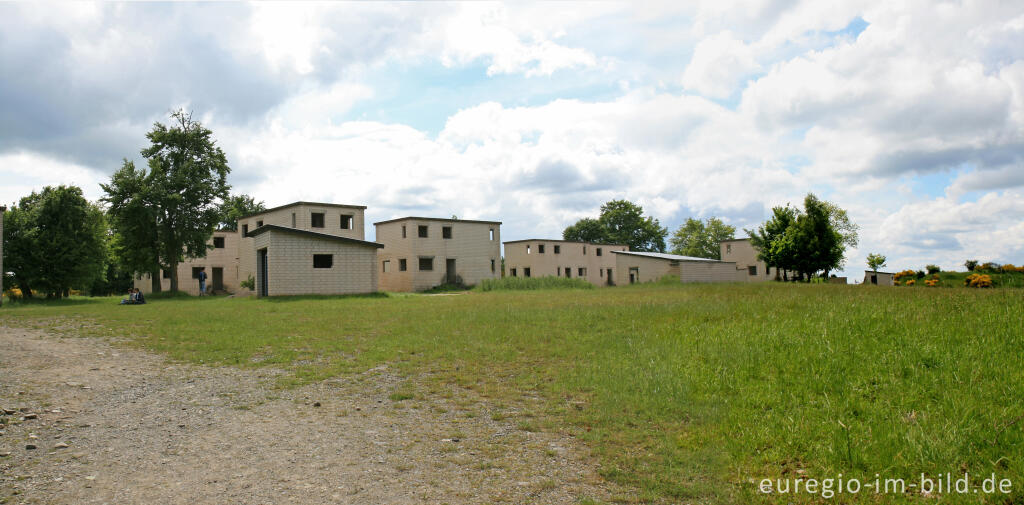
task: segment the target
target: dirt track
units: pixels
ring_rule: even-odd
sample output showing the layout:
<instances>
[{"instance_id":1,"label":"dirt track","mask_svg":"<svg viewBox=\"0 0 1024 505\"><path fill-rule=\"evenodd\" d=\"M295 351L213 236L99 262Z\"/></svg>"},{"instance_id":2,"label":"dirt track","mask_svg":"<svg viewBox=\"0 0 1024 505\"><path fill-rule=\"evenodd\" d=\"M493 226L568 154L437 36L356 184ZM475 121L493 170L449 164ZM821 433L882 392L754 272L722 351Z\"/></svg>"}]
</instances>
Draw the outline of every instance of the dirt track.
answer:
<instances>
[{"instance_id":1,"label":"dirt track","mask_svg":"<svg viewBox=\"0 0 1024 505\"><path fill-rule=\"evenodd\" d=\"M564 435L520 431L511 419L494 420L485 405L457 390L443 397L393 401L388 398L401 381L383 369L294 389L276 389L273 371L169 364L159 356L113 346L99 339L54 336L37 330L0 327L0 407L18 411L1 417L8 421L0 438L0 503L389 503L576 503L582 496L607 501L610 488L582 458L573 439Z\"/></svg>"}]
</instances>

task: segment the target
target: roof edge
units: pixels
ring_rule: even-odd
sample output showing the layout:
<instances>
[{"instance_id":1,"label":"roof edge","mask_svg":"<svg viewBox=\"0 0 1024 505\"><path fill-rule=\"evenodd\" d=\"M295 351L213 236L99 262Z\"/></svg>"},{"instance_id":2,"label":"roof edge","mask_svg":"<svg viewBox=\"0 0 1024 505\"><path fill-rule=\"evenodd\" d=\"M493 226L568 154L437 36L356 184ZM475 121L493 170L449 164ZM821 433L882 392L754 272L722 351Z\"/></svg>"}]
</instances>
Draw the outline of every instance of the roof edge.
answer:
<instances>
[{"instance_id":1,"label":"roof edge","mask_svg":"<svg viewBox=\"0 0 1024 505\"><path fill-rule=\"evenodd\" d=\"M493 224L500 225L503 223L499 221L478 220L443 218L428 217L414 216L406 216L404 217L396 218L372 223L376 226L383 224L387 224L401 221L414 220L448 222L460 222L482 224Z\"/></svg>"},{"instance_id":2,"label":"roof edge","mask_svg":"<svg viewBox=\"0 0 1024 505\"><path fill-rule=\"evenodd\" d=\"M252 238L258 235L271 231L278 231L324 239L333 240L356 245L371 246L377 248L384 248L384 245L380 243L338 236L305 230L270 224L262 226L252 231L245 235L246 238Z\"/></svg>"},{"instance_id":3,"label":"roof edge","mask_svg":"<svg viewBox=\"0 0 1024 505\"><path fill-rule=\"evenodd\" d=\"M240 220L283 209L295 206L303 205L342 208L348 208L365 210L368 207L355 205L318 202L301 201L297 201L291 203L271 208L258 212L245 215L238 218Z\"/></svg>"},{"instance_id":4,"label":"roof edge","mask_svg":"<svg viewBox=\"0 0 1024 505\"><path fill-rule=\"evenodd\" d=\"M503 242L503 244L510 244L526 242L557 242L564 243L581 244L597 246L621 246L628 247L628 244L606 243L588 242L557 239L552 239L534 238L532 239L523 239Z\"/></svg>"}]
</instances>

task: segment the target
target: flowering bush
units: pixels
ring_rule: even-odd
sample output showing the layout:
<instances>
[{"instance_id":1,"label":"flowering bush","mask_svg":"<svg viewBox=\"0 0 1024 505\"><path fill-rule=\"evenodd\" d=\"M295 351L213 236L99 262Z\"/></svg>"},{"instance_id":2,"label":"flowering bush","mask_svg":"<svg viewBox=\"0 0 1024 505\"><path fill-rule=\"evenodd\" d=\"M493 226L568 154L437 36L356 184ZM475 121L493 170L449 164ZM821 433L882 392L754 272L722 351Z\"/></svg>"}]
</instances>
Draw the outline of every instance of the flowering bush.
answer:
<instances>
[{"instance_id":1,"label":"flowering bush","mask_svg":"<svg viewBox=\"0 0 1024 505\"><path fill-rule=\"evenodd\" d=\"M965 286L969 287L984 288L989 288L993 287L991 277L988 275L975 273L968 276L965 280Z\"/></svg>"},{"instance_id":2,"label":"flowering bush","mask_svg":"<svg viewBox=\"0 0 1024 505\"><path fill-rule=\"evenodd\" d=\"M1012 264L1006 264L1002 265L1001 269L1004 273L1008 273L1017 272L1024 273L1024 265L1020 266L1015 266Z\"/></svg>"},{"instance_id":3,"label":"flowering bush","mask_svg":"<svg viewBox=\"0 0 1024 505\"><path fill-rule=\"evenodd\" d=\"M940 278L938 274L933 274L931 278L925 280L925 285L928 287L936 287L938 286L940 282Z\"/></svg>"},{"instance_id":4,"label":"flowering bush","mask_svg":"<svg viewBox=\"0 0 1024 505\"><path fill-rule=\"evenodd\" d=\"M1001 265L991 262L987 262L982 264L976 268L976 270L994 272L1001 270Z\"/></svg>"},{"instance_id":5,"label":"flowering bush","mask_svg":"<svg viewBox=\"0 0 1024 505\"><path fill-rule=\"evenodd\" d=\"M916 283L915 279L910 279L906 281L905 285L908 286L912 286L916 284Z\"/></svg>"},{"instance_id":6,"label":"flowering bush","mask_svg":"<svg viewBox=\"0 0 1024 505\"><path fill-rule=\"evenodd\" d=\"M897 272L894 276L894 280L897 281L904 277L915 277L917 273L913 270L903 270L905 271Z\"/></svg>"}]
</instances>

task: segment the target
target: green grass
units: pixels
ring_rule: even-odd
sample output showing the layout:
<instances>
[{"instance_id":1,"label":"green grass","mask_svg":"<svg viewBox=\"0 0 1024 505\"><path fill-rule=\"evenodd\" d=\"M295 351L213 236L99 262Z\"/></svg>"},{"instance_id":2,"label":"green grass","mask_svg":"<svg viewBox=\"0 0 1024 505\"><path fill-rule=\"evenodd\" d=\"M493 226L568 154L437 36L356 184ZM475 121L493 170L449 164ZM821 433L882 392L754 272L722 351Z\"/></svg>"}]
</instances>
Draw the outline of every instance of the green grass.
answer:
<instances>
[{"instance_id":1,"label":"green grass","mask_svg":"<svg viewBox=\"0 0 1024 505\"><path fill-rule=\"evenodd\" d=\"M577 278L568 278L552 276L547 276L543 277L504 277L497 279L484 279L475 289L479 291L504 291L527 290L572 289L594 289L594 285L585 280Z\"/></svg>"},{"instance_id":2,"label":"green grass","mask_svg":"<svg viewBox=\"0 0 1024 505\"><path fill-rule=\"evenodd\" d=\"M558 430L573 434L589 448L606 478L638 490L639 500L664 503L819 503L816 495L760 495L755 484L763 478L796 477L874 479L874 474L916 482L920 474L970 473L975 480L993 473L1014 483L1013 495L946 496L940 503L1022 503L1024 480L1024 299L1018 290L917 289L827 285L648 285L586 290L568 289L474 292L464 296L310 297L272 299L172 299L141 306L116 306L117 299L74 299L58 304L5 305L0 311L0 325L57 325L84 333L131 336L131 342L182 360L247 367L274 366L290 371L289 381L301 383L387 364L413 380L460 385L509 408L507 422L521 430ZM914 495L869 494L855 501L872 503L933 502ZM543 397L540 406L528 398Z\"/></svg>"},{"instance_id":3,"label":"green grass","mask_svg":"<svg viewBox=\"0 0 1024 505\"><path fill-rule=\"evenodd\" d=\"M976 273L990 276L993 283L993 288L1024 288L1024 273L1018 272L984 271L978 270L974 272L938 272L940 283L935 287L956 288L965 288L964 280L971 274ZM919 279L915 278L915 285L912 287L926 287L924 281L932 278L932 274L926 274L924 278ZM908 278L904 278L899 281L904 284Z\"/></svg>"}]
</instances>

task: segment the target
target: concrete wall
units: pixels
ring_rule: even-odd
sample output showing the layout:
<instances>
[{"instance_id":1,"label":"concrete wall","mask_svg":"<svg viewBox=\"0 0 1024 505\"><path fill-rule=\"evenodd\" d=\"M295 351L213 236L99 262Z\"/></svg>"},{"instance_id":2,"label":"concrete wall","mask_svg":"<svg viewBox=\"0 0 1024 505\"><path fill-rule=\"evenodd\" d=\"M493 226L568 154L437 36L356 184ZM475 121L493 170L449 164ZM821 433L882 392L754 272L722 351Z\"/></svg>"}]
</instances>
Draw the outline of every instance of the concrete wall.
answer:
<instances>
[{"instance_id":1,"label":"concrete wall","mask_svg":"<svg viewBox=\"0 0 1024 505\"><path fill-rule=\"evenodd\" d=\"M4 285L6 278L5 271L3 268L3 236L4 238L3 229L3 220L6 207L0 206L0 303L2 303L2 299L3 291L9 287Z\"/></svg>"},{"instance_id":2,"label":"concrete wall","mask_svg":"<svg viewBox=\"0 0 1024 505\"><path fill-rule=\"evenodd\" d=\"M192 277L193 267L204 267L207 274L207 292L212 292L214 285L214 268L221 268L223 272L223 289L231 294L242 290L239 285L237 260L240 237L238 233L227 231L215 231L213 237L207 244L211 245L215 244L213 238L223 238L225 247L210 249L204 258L189 259L179 264L177 270L178 274L179 290L194 296L199 294L199 280ZM144 293L149 294L152 290L152 284L149 274L144 274L135 278L134 286ZM170 278L161 275L161 288L166 291L170 289Z\"/></svg>"},{"instance_id":3,"label":"concrete wall","mask_svg":"<svg viewBox=\"0 0 1024 505\"><path fill-rule=\"evenodd\" d=\"M250 232L256 230L260 221L265 225L275 225L292 228L294 214L294 228L304 230L361 240L365 240L365 231L364 208L352 206L321 205L303 202L298 204L283 207L239 220L237 233L239 242L236 279L240 282L247 280L251 275L255 279L256 267L256 256L252 238L243 237L246 226ZM325 228L311 228L312 213L325 213ZM340 229L340 218L342 214L353 215L352 229Z\"/></svg>"},{"instance_id":4,"label":"concrete wall","mask_svg":"<svg viewBox=\"0 0 1024 505\"><path fill-rule=\"evenodd\" d=\"M456 274L465 285L474 285L485 279L499 278L501 274L500 223L478 222L441 219L419 219L412 218L376 224L376 241L386 246L377 252L377 270L380 275L380 290L404 292L426 290L445 282L447 259L454 259ZM419 262L421 257L432 257L433 270L421 272ZM427 237L418 237L419 226L427 226ZM451 239L443 238L443 227L451 227ZM401 272L400 265L402 258L406 261L406 270ZM401 233L404 225L405 236Z\"/></svg>"},{"instance_id":5,"label":"concrete wall","mask_svg":"<svg viewBox=\"0 0 1024 505\"><path fill-rule=\"evenodd\" d=\"M738 239L736 240L723 241L720 245L722 261L732 262L736 263L734 280L740 282L761 282L773 280L776 272L770 271L764 262L757 260L757 251L748 239ZM753 265L756 274L750 275L750 269Z\"/></svg>"},{"instance_id":6,"label":"concrete wall","mask_svg":"<svg viewBox=\"0 0 1024 505\"><path fill-rule=\"evenodd\" d=\"M558 276L563 277L582 278L598 286L608 285L608 279L617 279L616 256L612 251L627 251L629 246L599 244L554 240L532 240L526 241L505 242L504 247L506 269L505 276L525 277L525 268L530 268L530 277ZM544 252L540 252L542 245Z\"/></svg>"},{"instance_id":7,"label":"concrete wall","mask_svg":"<svg viewBox=\"0 0 1024 505\"><path fill-rule=\"evenodd\" d=\"M316 294L344 294L369 293L377 291L376 247L342 242L274 230L260 234L252 239L254 250L267 249L268 265L269 296ZM332 268L313 268L313 254L329 254L333 256Z\"/></svg>"},{"instance_id":8,"label":"concrete wall","mask_svg":"<svg viewBox=\"0 0 1024 505\"><path fill-rule=\"evenodd\" d=\"M616 282L621 285L627 285L631 283L630 274L633 273L632 283L654 282L666 276L679 279L682 283L703 283L736 282L736 265L731 262L674 260L663 258L650 257L627 254L616 254Z\"/></svg>"}]
</instances>

